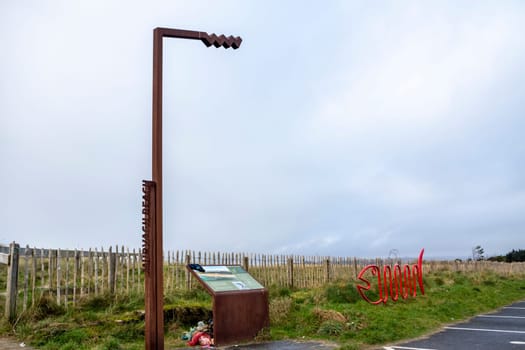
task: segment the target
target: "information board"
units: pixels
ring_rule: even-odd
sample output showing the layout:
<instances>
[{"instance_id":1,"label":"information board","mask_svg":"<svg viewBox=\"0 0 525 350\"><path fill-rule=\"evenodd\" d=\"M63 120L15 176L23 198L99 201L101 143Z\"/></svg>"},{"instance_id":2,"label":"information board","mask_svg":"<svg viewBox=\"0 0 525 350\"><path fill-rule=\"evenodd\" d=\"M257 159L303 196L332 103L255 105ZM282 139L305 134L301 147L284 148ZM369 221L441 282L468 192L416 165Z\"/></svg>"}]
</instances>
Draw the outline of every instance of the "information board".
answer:
<instances>
[{"instance_id":1,"label":"information board","mask_svg":"<svg viewBox=\"0 0 525 350\"><path fill-rule=\"evenodd\" d=\"M214 292L234 291L241 290L249 290L264 289L264 287L258 282L245 270L240 266L206 266L198 265L196 269L194 264L192 269L196 276Z\"/></svg>"}]
</instances>

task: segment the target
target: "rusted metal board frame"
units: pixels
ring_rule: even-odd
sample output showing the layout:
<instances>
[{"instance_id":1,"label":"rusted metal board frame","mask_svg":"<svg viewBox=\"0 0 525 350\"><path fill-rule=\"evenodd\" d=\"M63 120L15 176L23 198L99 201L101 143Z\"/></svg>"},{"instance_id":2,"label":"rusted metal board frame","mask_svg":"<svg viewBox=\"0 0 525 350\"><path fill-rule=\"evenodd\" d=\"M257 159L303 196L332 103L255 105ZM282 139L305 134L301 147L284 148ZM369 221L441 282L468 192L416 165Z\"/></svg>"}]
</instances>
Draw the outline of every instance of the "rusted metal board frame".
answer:
<instances>
[{"instance_id":1,"label":"rusted metal board frame","mask_svg":"<svg viewBox=\"0 0 525 350\"><path fill-rule=\"evenodd\" d=\"M261 330L269 326L269 308L268 291L265 289L261 290L255 290L224 292L216 293L213 297L214 339L216 345L227 345L242 341L252 341Z\"/></svg>"},{"instance_id":2,"label":"rusted metal board frame","mask_svg":"<svg viewBox=\"0 0 525 350\"><path fill-rule=\"evenodd\" d=\"M201 279L197 273L187 266L188 271L190 271L213 298L213 328L214 342L216 346L222 346L231 344L242 341L251 341L263 329L269 326L269 294L267 288L249 290L227 291L216 292L206 283ZM222 265L207 265L210 266L224 266ZM238 266L236 265L223 265L226 266Z\"/></svg>"},{"instance_id":3,"label":"rusted metal board frame","mask_svg":"<svg viewBox=\"0 0 525 350\"><path fill-rule=\"evenodd\" d=\"M146 278L146 291L150 291L146 296L146 337L145 342L147 350L164 350L163 290L163 209L162 205L163 197L162 156L162 103L163 41L163 37L198 40L208 47L212 46L236 49L240 47L242 39L238 37L210 34L205 32L166 28L155 28L153 43L153 68L152 145L152 181L155 185L154 194L154 201L150 204L154 209L154 217L151 218L152 226L149 239L150 246L145 258L149 263L149 268L144 270L150 275Z\"/></svg>"}]
</instances>

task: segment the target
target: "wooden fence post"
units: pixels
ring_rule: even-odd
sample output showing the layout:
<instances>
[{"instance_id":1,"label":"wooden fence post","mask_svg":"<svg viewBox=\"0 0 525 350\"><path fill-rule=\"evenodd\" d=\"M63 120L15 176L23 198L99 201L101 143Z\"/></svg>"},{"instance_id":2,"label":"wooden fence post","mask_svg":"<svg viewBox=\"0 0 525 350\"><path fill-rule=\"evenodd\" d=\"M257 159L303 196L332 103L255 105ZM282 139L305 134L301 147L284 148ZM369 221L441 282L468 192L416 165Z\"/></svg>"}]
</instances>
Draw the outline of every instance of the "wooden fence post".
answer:
<instances>
[{"instance_id":1,"label":"wooden fence post","mask_svg":"<svg viewBox=\"0 0 525 350\"><path fill-rule=\"evenodd\" d=\"M305 256L302 256L301 259L301 267L302 273L301 271L300 287L305 288L307 287L307 280L306 269Z\"/></svg>"},{"instance_id":2,"label":"wooden fence post","mask_svg":"<svg viewBox=\"0 0 525 350\"><path fill-rule=\"evenodd\" d=\"M88 297L93 290L94 281L93 280L94 276L93 259L93 255L92 248L89 248L88 252L87 261L87 270L88 274L87 281L87 291Z\"/></svg>"},{"instance_id":3,"label":"wooden fence post","mask_svg":"<svg viewBox=\"0 0 525 350\"><path fill-rule=\"evenodd\" d=\"M145 294L145 283L144 278L146 277L141 277L141 273L143 272L143 251L140 247L138 250L139 258L139 263L138 261L139 268L137 272L138 272L138 281L139 283L137 285L139 293L140 291Z\"/></svg>"},{"instance_id":4,"label":"wooden fence post","mask_svg":"<svg viewBox=\"0 0 525 350\"><path fill-rule=\"evenodd\" d=\"M136 279L136 253L135 248L133 248L132 252L131 269L132 267L131 274L131 291L132 293L135 288L135 286L137 282Z\"/></svg>"},{"instance_id":5,"label":"wooden fence post","mask_svg":"<svg viewBox=\"0 0 525 350\"><path fill-rule=\"evenodd\" d=\"M36 281L37 265L35 253L36 252L36 248L33 248L31 252L32 260L32 299L31 301L32 303L33 308L35 304L36 294Z\"/></svg>"},{"instance_id":6,"label":"wooden fence post","mask_svg":"<svg viewBox=\"0 0 525 350\"><path fill-rule=\"evenodd\" d=\"M70 255L70 251L65 251L65 269L64 288L64 304L67 310L68 306L68 295L70 294L69 285L69 273Z\"/></svg>"},{"instance_id":7,"label":"wooden fence post","mask_svg":"<svg viewBox=\"0 0 525 350\"><path fill-rule=\"evenodd\" d=\"M175 288L179 288L181 283L180 281L181 279L181 271L180 264L181 266L180 260L181 254L179 250L176 251L175 260L175 284Z\"/></svg>"},{"instance_id":8,"label":"wooden fence post","mask_svg":"<svg viewBox=\"0 0 525 350\"><path fill-rule=\"evenodd\" d=\"M40 249L40 255L41 271L40 290L40 295L42 298L44 291L46 277L45 279L45 258L44 249Z\"/></svg>"},{"instance_id":9,"label":"wooden fence post","mask_svg":"<svg viewBox=\"0 0 525 350\"><path fill-rule=\"evenodd\" d=\"M126 249L125 261L126 271L126 294L129 295L130 293L130 254L129 249L127 246Z\"/></svg>"},{"instance_id":10,"label":"wooden fence post","mask_svg":"<svg viewBox=\"0 0 525 350\"><path fill-rule=\"evenodd\" d=\"M105 285L106 277L105 279L107 268L107 263L106 254L103 247L101 247L101 282L101 294L104 294L105 292Z\"/></svg>"},{"instance_id":11,"label":"wooden fence post","mask_svg":"<svg viewBox=\"0 0 525 350\"><path fill-rule=\"evenodd\" d=\"M94 253L94 291L95 295L98 295L99 293L99 289L100 289L98 284L99 282L99 275L98 277L99 269L99 256L97 248L95 248Z\"/></svg>"},{"instance_id":12,"label":"wooden fence post","mask_svg":"<svg viewBox=\"0 0 525 350\"><path fill-rule=\"evenodd\" d=\"M57 249L56 254L56 278L57 282L56 287L56 292L57 304L61 306L61 254L60 249Z\"/></svg>"},{"instance_id":13,"label":"wooden fence post","mask_svg":"<svg viewBox=\"0 0 525 350\"><path fill-rule=\"evenodd\" d=\"M79 260L80 266L80 297L83 298L85 289L84 287L85 281L85 261L84 256L85 256L83 248L82 250L81 248Z\"/></svg>"},{"instance_id":14,"label":"wooden fence post","mask_svg":"<svg viewBox=\"0 0 525 350\"><path fill-rule=\"evenodd\" d=\"M117 273L116 266L116 262L118 251L118 246L117 249L117 253L113 253L112 251L112 247L110 245L108 254L109 260L108 281L109 292L110 294L114 294L116 290L115 288L116 286L116 271Z\"/></svg>"},{"instance_id":15,"label":"wooden fence post","mask_svg":"<svg viewBox=\"0 0 525 350\"><path fill-rule=\"evenodd\" d=\"M249 260L248 256L244 256L243 259L243 267L248 273L249 267Z\"/></svg>"},{"instance_id":16,"label":"wooden fence post","mask_svg":"<svg viewBox=\"0 0 525 350\"><path fill-rule=\"evenodd\" d=\"M53 264L52 253L53 255L52 249L49 249L48 252L48 274L49 280L48 291L51 292L53 287Z\"/></svg>"},{"instance_id":17,"label":"wooden fence post","mask_svg":"<svg viewBox=\"0 0 525 350\"><path fill-rule=\"evenodd\" d=\"M79 253L75 248L74 255L74 261L73 280L73 305L77 304L76 303L77 297L76 299L77 293L77 284L79 267L80 263L80 258Z\"/></svg>"},{"instance_id":18,"label":"wooden fence post","mask_svg":"<svg viewBox=\"0 0 525 350\"><path fill-rule=\"evenodd\" d=\"M23 310L24 312L27 308L28 294L28 288L29 268L28 259L29 249L29 245L26 245L26 247L24 255L24 284L23 305Z\"/></svg>"},{"instance_id":19,"label":"wooden fence post","mask_svg":"<svg viewBox=\"0 0 525 350\"><path fill-rule=\"evenodd\" d=\"M19 245L14 242L10 244L10 250L8 266L7 287L6 299L5 314L6 319L10 321L10 322L14 320L16 316L16 305L18 290L17 291L18 278L19 256Z\"/></svg>"},{"instance_id":20,"label":"wooden fence post","mask_svg":"<svg viewBox=\"0 0 525 350\"><path fill-rule=\"evenodd\" d=\"M326 282L329 282L331 280L330 269L330 259L326 259L325 261L326 269Z\"/></svg>"},{"instance_id":21,"label":"wooden fence post","mask_svg":"<svg viewBox=\"0 0 525 350\"><path fill-rule=\"evenodd\" d=\"M287 260L288 270L288 283L287 283L289 288L293 288L294 286L294 268L293 257L289 257Z\"/></svg>"},{"instance_id":22,"label":"wooden fence post","mask_svg":"<svg viewBox=\"0 0 525 350\"><path fill-rule=\"evenodd\" d=\"M186 273L186 289L189 290L191 289L191 273L188 272L187 269L185 269ZM191 262L191 258L190 254L187 254L186 257L186 265L190 264Z\"/></svg>"}]
</instances>

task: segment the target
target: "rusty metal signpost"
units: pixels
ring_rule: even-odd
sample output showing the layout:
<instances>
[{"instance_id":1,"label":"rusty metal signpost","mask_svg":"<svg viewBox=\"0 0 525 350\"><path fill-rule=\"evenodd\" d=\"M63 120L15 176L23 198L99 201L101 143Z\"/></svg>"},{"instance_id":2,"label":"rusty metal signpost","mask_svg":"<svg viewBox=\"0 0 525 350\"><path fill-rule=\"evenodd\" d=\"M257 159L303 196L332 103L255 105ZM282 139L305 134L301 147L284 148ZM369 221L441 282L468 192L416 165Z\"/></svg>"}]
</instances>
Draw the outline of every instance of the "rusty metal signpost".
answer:
<instances>
[{"instance_id":1,"label":"rusty metal signpost","mask_svg":"<svg viewBox=\"0 0 525 350\"><path fill-rule=\"evenodd\" d=\"M145 273L145 344L146 350L164 350L163 290L163 237L162 224L163 220L162 199L162 90L162 73L163 41L164 37L173 38L199 40L208 47L212 46L236 49L240 47L242 39L238 37L210 34L204 32L165 28L155 28L154 33L153 58L153 100L152 123L152 181L143 181L142 214L143 245L144 249L143 262Z\"/></svg>"}]
</instances>

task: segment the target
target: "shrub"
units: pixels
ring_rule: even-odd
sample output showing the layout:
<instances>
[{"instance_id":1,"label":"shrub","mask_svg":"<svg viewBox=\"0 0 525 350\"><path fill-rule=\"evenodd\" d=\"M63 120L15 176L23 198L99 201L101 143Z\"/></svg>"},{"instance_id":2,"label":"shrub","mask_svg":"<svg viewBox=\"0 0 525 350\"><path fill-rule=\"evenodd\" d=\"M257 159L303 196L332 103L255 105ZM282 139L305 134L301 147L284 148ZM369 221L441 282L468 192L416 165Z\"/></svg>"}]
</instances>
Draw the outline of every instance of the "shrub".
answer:
<instances>
[{"instance_id":1,"label":"shrub","mask_svg":"<svg viewBox=\"0 0 525 350\"><path fill-rule=\"evenodd\" d=\"M65 309L61 306L57 304L54 298L47 294L43 294L38 300L35 305L31 310L31 318L35 320L41 320L47 317L61 315L65 314Z\"/></svg>"},{"instance_id":2,"label":"shrub","mask_svg":"<svg viewBox=\"0 0 525 350\"><path fill-rule=\"evenodd\" d=\"M84 310L97 311L101 311L106 309L111 306L114 301L115 297L109 294L104 295L87 297L80 300L79 304L80 308Z\"/></svg>"},{"instance_id":3,"label":"shrub","mask_svg":"<svg viewBox=\"0 0 525 350\"><path fill-rule=\"evenodd\" d=\"M290 295L292 296L291 297L296 304L312 303L313 301L313 294L311 291L303 290L299 290Z\"/></svg>"},{"instance_id":4,"label":"shrub","mask_svg":"<svg viewBox=\"0 0 525 350\"><path fill-rule=\"evenodd\" d=\"M122 348L118 340L112 337L111 337L107 340L106 340L102 347L102 350L118 350L122 349Z\"/></svg>"},{"instance_id":5,"label":"shrub","mask_svg":"<svg viewBox=\"0 0 525 350\"><path fill-rule=\"evenodd\" d=\"M323 322L322 322L318 330L318 334L328 336L338 336L342 334L345 328L345 327L344 323L336 320L328 320Z\"/></svg>"},{"instance_id":6,"label":"shrub","mask_svg":"<svg viewBox=\"0 0 525 350\"><path fill-rule=\"evenodd\" d=\"M212 318L212 310L208 306L204 306L199 304L191 304L187 305L168 305L164 307L164 319L166 323L174 322L179 324L188 326L196 324L199 321L206 321Z\"/></svg>"},{"instance_id":7,"label":"shrub","mask_svg":"<svg viewBox=\"0 0 525 350\"><path fill-rule=\"evenodd\" d=\"M435 284L438 286L443 286L445 283L446 282L442 279L444 278L438 277L437 276L434 280Z\"/></svg>"},{"instance_id":8,"label":"shrub","mask_svg":"<svg viewBox=\"0 0 525 350\"><path fill-rule=\"evenodd\" d=\"M65 331L59 336L57 340L60 340L61 343L68 344L66 343L80 344L84 341L89 338L89 336L84 329L80 328L76 328L74 329L70 329L66 331Z\"/></svg>"},{"instance_id":9,"label":"shrub","mask_svg":"<svg viewBox=\"0 0 525 350\"><path fill-rule=\"evenodd\" d=\"M356 286L355 283L338 283L328 285L325 289L325 296L327 301L333 303L354 303L361 299Z\"/></svg>"},{"instance_id":10,"label":"shrub","mask_svg":"<svg viewBox=\"0 0 525 350\"><path fill-rule=\"evenodd\" d=\"M349 330L353 331L357 331L362 329L366 327L367 325L367 318L365 314L358 311L348 310L344 312L344 315L347 321L346 326Z\"/></svg>"},{"instance_id":11,"label":"shrub","mask_svg":"<svg viewBox=\"0 0 525 350\"><path fill-rule=\"evenodd\" d=\"M291 289L287 287L272 287L274 288L270 288L270 298L287 297L289 297L292 293Z\"/></svg>"}]
</instances>

